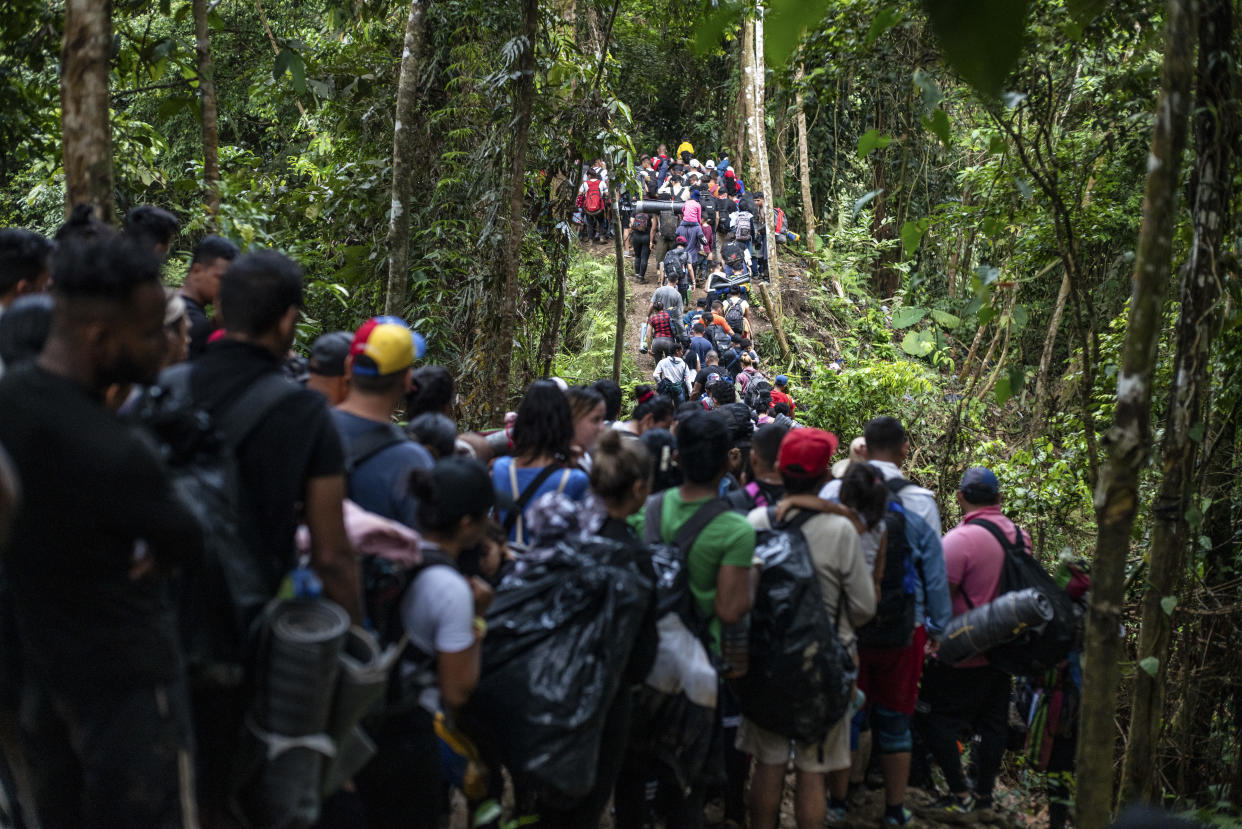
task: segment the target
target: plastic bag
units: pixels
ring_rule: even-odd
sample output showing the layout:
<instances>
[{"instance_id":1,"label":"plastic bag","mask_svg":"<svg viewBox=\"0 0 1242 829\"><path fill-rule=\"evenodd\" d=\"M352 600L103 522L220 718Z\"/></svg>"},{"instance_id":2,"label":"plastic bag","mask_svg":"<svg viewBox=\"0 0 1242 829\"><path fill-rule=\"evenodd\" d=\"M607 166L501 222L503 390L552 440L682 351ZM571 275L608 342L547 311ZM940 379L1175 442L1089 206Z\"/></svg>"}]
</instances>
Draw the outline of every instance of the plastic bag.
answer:
<instances>
[{"instance_id":1,"label":"plastic bag","mask_svg":"<svg viewBox=\"0 0 1242 829\"><path fill-rule=\"evenodd\" d=\"M1029 630L1038 628L1052 619L1055 611L1052 601L1044 592L1035 587L1001 594L993 601L970 610L952 620L947 627L940 643L938 658L947 664L956 664L1014 640Z\"/></svg>"},{"instance_id":2,"label":"plastic bag","mask_svg":"<svg viewBox=\"0 0 1242 829\"><path fill-rule=\"evenodd\" d=\"M470 736L480 743L497 743L505 764L521 785L562 800L582 797L594 787L604 719L619 688L623 671L642 619L653 596L653 586L630 561L632 553L618 543L592 536L570 535L550 546L540 545L541 559L506 578L500 585L488 615L488 634L483 643L483 667L480 682L468 705Z\"/></svg>"}]
</instances>

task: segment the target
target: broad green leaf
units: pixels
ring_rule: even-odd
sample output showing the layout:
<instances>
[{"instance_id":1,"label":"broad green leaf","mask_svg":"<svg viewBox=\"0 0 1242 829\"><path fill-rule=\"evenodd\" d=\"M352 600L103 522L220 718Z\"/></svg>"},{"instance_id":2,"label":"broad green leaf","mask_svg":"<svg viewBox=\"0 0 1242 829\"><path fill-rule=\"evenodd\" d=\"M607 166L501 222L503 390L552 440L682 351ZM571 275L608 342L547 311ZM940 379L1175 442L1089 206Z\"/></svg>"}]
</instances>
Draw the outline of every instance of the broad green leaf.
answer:
<instances>
[{"instance_id":1,"label":"broad green leaf","mask_svg":"<svg viewBox=\"0 0 1242 829\"><path fill-rule=\"evenodd\" d=\"M924 357L931 353L935 346L934 340L921 332L910 331L905 336L901 344L902 349L908 354L917 357Z\"/></svg>"},{"instance_id":2,"label":"broad green leaf","mask_svg":"<svg viewBox=\"0 0 1242 829\"><path fill-rule=\"evenodd\" d=\"M989 140L988 152L991 154L1003 154L1007 149L1007 143L1004 137L997 135L993 135Z\"/></svg>"},{"instance_id":3,"label":"broad green leaf","mask_svg":"<svg viewBox=\"0 0 1242 829\"><path fill-rule=\"evenodd\" d=\"M767 69L778 70L784 67L802 39L808 25L822 20L828 12L829 0L771 0L764 18L764 53Z\"/></svg>"},{"instance_id":4,"label":"broad green leaf","mask_svg":"<svg viewBox=\"0 0 1242 829\"><path fill-rule=\"evenodd\" d=\"M907 257L911 256L918 248L926 232L927 226L926 220L915 221L906 222L902 227L900 234L902 239L904 251Z\"/></svg>"},{"instance_id":5,"label":"broad green leaf","mask_svg":"<svg viewBox=\"0 0 1242 829\"><path fill-rule=\"evenodd\" d=\"M985 287L991 285L999 279L999 271L996 267L988 265L979 265L974 270L974 275L978 280L981 286Z\"/></svg>"},{"instance_id":6,"label":"broad green leaf","mask_svg":"<svg viewBox=\"0 0 1242 829\"><path fill-rule=\"evenodd\" d=\"M1017 64L1024 40L1028 6L1027 0L923 0L945 59L966 81L987 97L999 96L1006 80Z\"/></svg>"},{"instance_id":7,"label":"broad green leaf","mask_svg":"<svg viewBox=\"0 0 1242 829\"><path fill-rule=\"evenodd\" d=\"M300 54L294 52L292 61L290 61L289 68L293 86L296 93L301 96L307 94L307 86L304 60Z\"/></svg>"},{"instance_id":8,"label":"broad green leaf","mask_svg":"<svg viewBox=\"0 0 1242 829\"><path fill-rule=\"evenodd\" d=\"M729 3L722 3L701 19L696 29L692 43L694 50L700 54L706 54L720 48L722 38L726 30L737 24L741 18L741 10L739 6ZM765 47L765 58L768 53Z\"/></svg>"},{"instance_id":9,"label":"broad green leaf","mask_svg":"<svg viewBox=\"0 0 1242 829\"><path fill-rule=\"evenodd\" d=\"M990 305L979 307L977 314L978 320L980 325L985 325L997 317L999 313L996 308Z\"/></svg>"},{"instance_id":10,"label":"broad green leaf","mask_svg":"<svg viewBox=\"0 0 1242 829\"><path fill-rule=\"evenodd\" d=\"M921 120L924 127L938 137L941 142L948 148L951 143L951 130L949 118L943 109L936 108L930 117L926 117Z\"/></svg>"},{"instance_id":11,"label":"broad green leaf","mask_svg":"<svg viewBox=\"0 0 1242 829\"><path fill-rule=\"evenodd\" d=\"M287 48L281 50L275 57L272 73L273 80L279 82L288 70L293 56L293 52Z\"/></svg>"},{"instance_id":12,"label":"broad green leaf","mask_svg":"<svg viewBox=\"0 0 1242 829\"><path fill-rule=\"evenodd\" d=\"M959 328L962 324L961 318L952 314L939 309L932 309L931 314L932 318L939 324L947 329L952 330Z\"/></svg>"},{"instance_id":13,"label":"broad green leaf","mask_svg":"<svg viewBox=\"0 0 1242 829\"><path fill-rule=\"evenodd\" d=\"M852 215L855 219L859 212L868 204L879 195L884 192L884 188L878 188L868 192L861 197L853 204Z\"/></svg>"},{"instance_id":14,"label":"broad green leaf","mask_svg":"<svg viewBox=\"0 0 1242 829\"><path fill-rule=\"evenodd\" d=\"M910 327L923 319L928 313L927 309L911 306L907 306L899 309L892 317L892 324L895 329L902 329Z\"/></svg>"},{"instance_id":15,"label":"broad green leaf","mask_svg":"<svg viewBox=\"0 0 1242 829\"><path fill-rule=\"evenodd\" d=\"M1029 320L1029 314L1023 305L1015 305L1013 313L1013 320L1016 327L1020 329L1024 327Z\"/></svg>"},{"instance_id":16,"label":"broad green leaf","mask_svg":"<svg viewBox=\"0 0 1242 829\"><path fill-rule=\"evenodd\" d=\"M880 11L873 20L865 40L865 47L870 48L879 37L901 20L901 12L895 7L888 7Z\"/></svg>"},{"instance_id":17,"label":"broad green leaf","mask_svg":"<svg viewBox=\"0 0 1242 829\"><path fill-rule=\"evenodd\" d=\"M1085 27L1093 21L1108 5L1108 0L1066 0L1066 8L1074 19L1081 27Z\"/></svg>"},{"instance_id":18,"label":"broad green leaf","mask_svg":"<svg viewBox=\"0 0 1242 829\"><path fill-rule=\"evenodd\" d=\"M1171 617L1178 604L1178 597L1171 595L1163 597L1160 601L1160 604L1162 609L1166 615Z\"/></svg>"},{"instance_id":19,"label":"broad green leaf","mask_svg":"<svg viewBox=\"0 0 1242 829\"><path fill-rule=\"evenodd\" d=\"M877 148L881 149L888 146L892 141L892 137L885 135L880 135L878 131L874 128L869 130L861 136L858 142L858 158L863 159Z\"/></svg>"},{"instance_id":20,"label":"broad green leaf","mask_svg":"<svg viewBox=\"0 0 1242 829\"><path fill-rule=\"evenodd\" d=\"M929 113L936 109L944 97L934 79L928 74L919 69L913 73L913 82L920 91L925 112Z\"/></svg>"},{"instance_id":21,"label":"broad green leaf","mask_svg":"<svg viewBox=\"0 0 1242 829\"><path fill-rule=\"evenodd\" d=\"M1021 391L1025 381L1025 369L1020 365L1011 365L1008 370L1008 378L1012 395L1016 395Z\"/></svg>"},{"instance_id":22,"label":"broad green leaf","mask_svg":"<svg viewBox=\"0 0 1242 829\"><path fill-rule=\"evenodd\" d=\"M1139 667L1150 676L1154 678L1157 676L1160 665L1160 661L1158 657L1150 656L1143 659L1139 662Z\"/></svg>"},{"instance_id":23,"label":"broad green leaf","mask_svg":"<svg viewBox=\"0 0 1242 829\"><path fill-rule=\"evenodd\" d=\"M997 404L1003 406L1012 396L1012 387L1008 375L1002 375L998 378L994 389L994 393Z\"/></svg>"}]
</instances>

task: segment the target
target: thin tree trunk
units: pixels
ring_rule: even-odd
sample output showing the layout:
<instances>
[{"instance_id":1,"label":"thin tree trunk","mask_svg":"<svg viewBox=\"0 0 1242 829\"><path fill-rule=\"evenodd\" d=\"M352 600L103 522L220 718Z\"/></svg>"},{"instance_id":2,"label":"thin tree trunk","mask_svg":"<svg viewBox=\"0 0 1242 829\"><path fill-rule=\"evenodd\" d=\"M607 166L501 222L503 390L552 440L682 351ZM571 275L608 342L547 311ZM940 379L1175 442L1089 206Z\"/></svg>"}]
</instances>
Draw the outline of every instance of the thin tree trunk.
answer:
<instances>
[{"instance_id":1,"label":"thin tree trunk","mask_svg":"<svg viewBox=\"0 0 1242 829\"><path fill-rule=\"evenodd\" d=\"M214 84L214 73L210 48L210 34L207 9L207 0L193 0L193 12L196 36L196 54L202 125L204 165L204 182L206 189L206 204L209 226L213 229L217 228L220 203L219 187L218 134L218 124L216 94Z\"/></svg>"},{"instance_id":2,"label":"thin tree trunk","mask_svg":"<svg viewBox=\"0 0 1242 829\"><path fill-rule=\"evenodd\" d=\"M1064 274L1049 323L1038 369L1035 391L1035 398L1032 422L1038 425L1042 420L1046 410L1047 382L1053 353L1060 324L1071 289L1071 279L1067 270Z\"/></svg>"},{"instance_id":3,"label":"thin tree trunk","mask_svg":"<svg viewBox=\"0 0 1242 829\"><path fill-rule=\"evenodd\" d=\"M774 197L766 138L765 102L764 7L760 1L753 25L753 42L752 88L753 94L752 117L748 128L754 132L753 142L758 166L760 186L766 197L764 202L770 204ZM791 352L783 325L783 315L780 288L779 263L771 210L765 203L764 216L765 244L771 296L764 299L783 362L787 364L791 361Z\"/></svg>"},{"instance_id":4,"label":"thin tree trunk","mask_svg":"<svg viewBox=\"0 0 1242 829\"><path fill-rule=\"evenodd\" d=\"M1162 327L1162 310L1169 284L1173 229L1176 223L1181 163L1185 142L1194 50L1195 0L1168 0L1166 17L1165 54L1160 93L1149 156L1142 224L1135 266L1133 293L1118 378L1114 422L1104 438L1108 461L1101 468L1095 499L1098 526L1090 606L1085 635L1085 670L1077 764L1077 824L1090 829L1107 826L1113 806L1114 760L1117 732L1115 721L1122 641L1119 633L1131 532L1138 504L1139 473L1147 461L1150 442L1151 393L1156 351Z\"/></svg>"},{"instance_id":5,"label":"thin tree trunk","mask_svg":"<svg viewBox=\"0 0 1242 829\"><path fill-rule=\"evenodd\" d=\"M618 181L614 180L612 191L613 224L616 271L616 326L612 374L613 382L620 383L625 340L626 318L626 291L625 268L623 249L623 231L620 210Z\"/></svg>"},{"instance_id":6,"label":"thin tree trunk","mask_svg":"<svg viewBox=\"0 0 1242 829\"><path fill-rule=\"evenodd\" d=\"M758 163L757 151L755 147L754 110L755 69L754 62L754 21L747 19L743 24L741 43L742 53L741 66L743 126L737 151L738 155L734 165L739 177L747 179L746 166L748 162L757 169Z\"/></svg>"},{"instance_id":7,"label":"thin tree trunk","mask_svg":"<svg viewBox=\"0 0 1242 829\"><path fill-rule=\"evenodd\" d=\"M803 78L803 68L801 63L798 68L795 83L796 126L797 126L801 193L805 234L807 247L813 250L816 230L816 214L813 208L810 179L810 167L807 132L807 122L801 85Z\"/></svg>"},{"instance_id":8,"label":"thin tree trunk","mask_svg":"<svg viewBox=\"0 0 1242 829\"><path fill-rule=\"evenodd\" d=\"M111 35L111 0L66 0L60 83L62 111L62 137L66 192L66 215L79 203L93 203L101 220L112 221L114 212L109 86Z\"/></svg>"},{"instance_id":9,"label":"thin tree trunk","mask_svg":"<svg viewBox=\"0 0 1242 829\"><path fill-rule=\"evenodd\" d=\"M522 0L521 52L515 68L518 74L514 97L515 102L510 155L511 162L508 185L508 213L504 227L504 238L498 270L502 306L491 352L495 365L490 384L490 417L504 413L508 398L514 332L516 325L517 301L522 233L522 222L526 157L535 88L535 51L538 32L538 0Z\"/></svg>"},{"instance_id":10,"label":"thin tree trunk","mask_svg":"<svg viewBox=\"0 0 1242 829\"><path fill-rule=\"evenodd\" d=\"M411 0L407 19L399 74L393 136L392 184L388 234L389 266L385 311L388 315L403 316L409 279L410 214L415 158L412 130L415 113L415 98L419 60L423 45L425 8L422 0Z\"/></svg>"},{"instance_id":11,"label":"thin tree trunk","mask_svg":"<svg viewBox=\"0 0 1242 829\"><path fill-rule=\"evenodd\" d=\"M1137 661L1157 659L1155 672L1136 671L1121 791L1122 803L1152 800L1156 751L1162 730L1172 616L1161 605L1166 596L1176 596L1185 567L1187 532L1186 515L1191 494L1196 490L1194 471L1203 434L1195 441L1194 430L1204 430L1203 411L1212 345L1220 317L1217 305L1223 276L1216 267L1227 250L1224 244L1231 194L1233 80L1230 65L1232 29L1231 0L1202 0L1199 28L1198 72L1194 127L1195 156L1192 193L1193 242L1189 264L1183 271L1180 292L1181 306L1176 326L1176 353L1161 452L1161 485L1152 513L1154 523L1148 561L1148 583L1143 606Z\"/></svg>"}]
</instances>

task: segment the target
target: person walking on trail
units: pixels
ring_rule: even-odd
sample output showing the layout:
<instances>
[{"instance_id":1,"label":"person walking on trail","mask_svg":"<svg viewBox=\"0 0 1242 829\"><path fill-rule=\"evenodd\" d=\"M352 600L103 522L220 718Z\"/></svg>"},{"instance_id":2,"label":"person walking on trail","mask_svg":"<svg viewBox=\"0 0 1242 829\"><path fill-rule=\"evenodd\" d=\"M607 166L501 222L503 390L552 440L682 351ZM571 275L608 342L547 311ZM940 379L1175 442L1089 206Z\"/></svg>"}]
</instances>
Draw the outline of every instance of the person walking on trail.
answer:
<instances>
[{"instance_id":1,"label":"person walking on trail","mask_svg":"<svg viewBox=\"0 0 1242 829\"><path fill-rule=\"evenodd\" d=\"M644 338L648 332L652 335L651 349L654 359L658 361L671 352L672 347L675 341L669 313L663 309L662 302L652 302L653 312L649 318L640 337L640 353L646 354L648 350Z\"/></svg>"},{"instance_id":2,"label":"person walking on trail","mask_svg":"<svg viewBox=\"0 0 1242 829\"><path fill-rule=\"evenodd\" d=\"M579 194L582 199L582 207L586 220L586 231L588 239L595 242L602 242L601 232L606 232L606 209L608 193L608 185L602 180L600 172L593 168L588 171L587 178L582 184L579 190Z\"/></svg>"},{"instance_id":3,"label":"person walking on trail","mask_svg":"<svg viewBox=\"0 0 1242 829\"><path fill-rule=\"evenodd\" d=\"M705 258L702 253L705 241L701 226L697 223L688 224L683 222L678 229L680 239L685 239L685 256L690 286L689 290L693 291L696 278L703 275ZM686 204L693 204L693 201ZM685 298L688 299L688 292Z\"/></svg>"},{"instance_id":4,"label":"person walking on trail","mask_svg":"<svg viewBox=\"0 0 1242 829\"><path fill-rule=\"evenodd\" d=\"M312 343L307 364L307 372L306 387L323 395L329 406L334 407L344 400L348 392L347 363L354 335L347 331L333 331L321 335Z\"/></svg>"},{"instance_id":5,"label":"person walking on trail","mask_svg":"<svg viewBox=\"0 0 1242 829\"><path fill-rule=\"evenodd\" d=\"M721 246L721 257L725 274L730 277L738 274L747 275L751 274L749 249L743 244L737 241L734 233L731 231L726 234L724 242Z\"/></svg>"},{"instance_id":6,"label":"person walking on trail","mask_svg":"<svg viewBox=\"0 0 1242 829\"><path fill-rule=\"evenodd\" d=\"M652 239L652 257L657 264L657 270L669 250L673 248L678 235L677 230L680 220L677 212L673 211L671 207L667 210L662 210L652 214L655 224ZM661 201L671 203L671 198L667 193L657 197Z\"/></svg>"},{"instance_id":7,"label":"person walking on trail","mask_svg":"<svg viewBox=\"0 0 1242 829\"><path fill-rule=\"evenodd\" d=\"M889 511L885 575L895 573L895 585L886 577L880 605L894 603L900 608L913 603L913 631L904 629L904 616L898 615L880 631L860 634L858 687L866 694L885 782L885 825L903 826L914 818L904 804L912 752L911 718L915 710L926 646L941 635L951 618L951 606L940 536L940 518L933 493L903 478L900 468L909 453L909 442L903 425L893 417L883 416L871 419L864 429L868 460L885 482L898 509ZM842 482L830 481L819 493L823 500L839 500ZM915 574L913 596L906 592L903 563L908 561ZM899 535L893 529L905 527Z\"/></svg>"},{"instance_id":8,"label":"person walking on trail","mask_svg":"<svg viewBox=\"0 0 1242 829\"><path fill-rule=\"evenodd\" d=\"M654 218L652 214L644 212L635 212L630 221L629 232L629 241L634 257L634 271L636 279L640 282L645 282L649 259L651 251L652 234Z\"/></svg>"},{"instance_id":9,"label":"person walking on trail","mask_svg":"<svg viewBox=\"0 0 1242 829\"><path fill-rule=\"evenodd\" d=\"M933 804L927 815L962 815L991 808L993 786L1000 768L1006 742L1011 683L1009 675L992 666L984 654L951 666L932 658L923 675L917 724L930 751L944 774L950 793ZM966 470L955 496L963 514L962 522L944 536L942 545L954 617L993 601L999 594L1006 551L982 522L993 524L1005 538L1022 544L1024 550L1032 550L1030 537L1001 512L999 482L992 471L981 466ZM975 771L972 793L963 770L957 742L964 731L981 737L973 754Z\"/></svg>"},{"instance_id":10,"label":"person walking on trail","mask_svg":"<svg viewBox=\"0 0 1242 829\"><path fill-rule=\"evenodd\" d=\"M692 268L688 262L686 246L687 239L683 236L677 236L674 245L666 254L658 266L658 271L663 281L673 278L684 303L695 287Z\"/></svg>"},{"instance_id":11,"label":"person walking on trail","mask_svg":"<svg viewBox=\"0 0 1242 829\"><path fill-rule=\"evenodd\" d=\"M679 342L674 342L670 353L658 362L654 371L653 375L657 382L658 391L671 397L679 404L685 402L687 391L687 379L689 371L687 364L683 358L684 346Z\"/></svg>"},{"instance_id":12,"label":"person walking on trail","mask_svg":"<svg viewBox=\"0 0 1242 829\"><path fill-rule=\"evenodd\" d=\"M774 377L774 387L771 393L771 398L774 405L778 403L783 403L788 404L791 416L796 410L796 406L792 398L788 393L789 378L785 375L781 374Z\"/></svg>"},{"instance_id":13,"label":"person walking on trail","mask_svg":"<svg viewBox=\"0 0 1242 829\"><path fill-rule=\"evenodd\" d=\"M728 297L722 304L723 315L733 332L739 333L746 337L751 337L751 313L750 304L742 295L740 286L735 285L730 288Z\"/></svg>"},{"instance_id":14,"label":"person walking on trail","mask_svg":"<svg viewBox=\"0 0 1242 829\"><path fill-rule=\"evenodd\" d=\"M849 718L842 716L819 744L803 744L764 730L743 716L738 736L738 747L754 756L755 766L750 785L750 827L773 829L778 823L786 765L792 751L796 775L794 807L797 829L818 829L824 825L827 809L825 775L851 766ZM839 640L854 654L855 630L875 615L877 596L862 551L858 533L852 521L837 514L816 513L800 527L809 551L828 618L835 620ZM834 435L815 428L789 430L780 444L776 465L786 492L793 494L816 493L830 478L829 466L838 444ZM757 532L772 529L769 508L759 505L748 514L748 520ZM797 518L799 510L788 511L783 519Z\"/></svg>"},{"instance_id":15,"label":"person walking on trail","mask_svg":"<svg viewBox=\"0 0 1242 829\"><path fill-rule=\"evenodd\" d=\"M230 265L240 254L239 248L232 242L219 236L209 235L201 240L194 250L190 266L180 290L180 295L186 306L186 314L190 324L189 359L193 360L201 356L206 349L208 339L217 328L218 308L210 318L205 310L209 306L215 306L219 294L221 278Z\"/></svg>"},{"instance_id":16,"label":"person walking on trail","mask_svg":"<svg viewBox=\"0 0 1242 829\"><path fill-rule=\"evenodd\" d=\"M147 442L104 405L105 391L115 383L154 384L167 346L164 330L165 292L160 283L160 260L150 249L107 231L98 239L64 241L52 265L54 305L51 332L40 357L10 370L0 382L0 436L22 488L22 503L2 544L6 612L11 613L18 641L3 644L20 651L23 741L37 821L46 829L190 826L196 819L194 753L184 663L176 628L166 604L167 576L180 566L196 566L205 548L201 526L177 497L162 462ZM6 668L18 660L6 651Z\"/></svg>"},{"instance_id":17,"label":"person walking on trail","mask_svg":"<svg viewBox=\"0 0 1242 829\"><path fill-rule=\"evenodd\" d=\"M675 316L680 320L684 315L684 300L676 285L676 276L666 274L663 285L656 289L652 297L652 305L648 311L648 316L655 312L654 303L659 301L663 309L669 312L670 316Z\"/></svg>"},{"instance_id":18,"label":"person walking on trail","mask_svg":"<svg viewBox=\"0 0 1242 829\"><path fill-rule=\"evenodd\" d=\"M681 163L689 164L694 154L694 148L687 136L683 136L676 152L676 156L683 161Z\"/></svg>"},{"instance_id":19,"label":"person walking on trail","mask_svg":"<svg viewBox=\"0 0 1242 829\"><path fill-rule=\"evenodd\" d=\"M403 321L395 317L376 317L361 326L353 337L348 362L349 390L344 401L333 410L333 417L345 450L349 499L370 512L417 529L417 505L406 484L413 469L431 469L434 462L429 452L392 423L392 415L412 388L413 363L424 349L422 341Z\"/></svg>"}]
</instances>

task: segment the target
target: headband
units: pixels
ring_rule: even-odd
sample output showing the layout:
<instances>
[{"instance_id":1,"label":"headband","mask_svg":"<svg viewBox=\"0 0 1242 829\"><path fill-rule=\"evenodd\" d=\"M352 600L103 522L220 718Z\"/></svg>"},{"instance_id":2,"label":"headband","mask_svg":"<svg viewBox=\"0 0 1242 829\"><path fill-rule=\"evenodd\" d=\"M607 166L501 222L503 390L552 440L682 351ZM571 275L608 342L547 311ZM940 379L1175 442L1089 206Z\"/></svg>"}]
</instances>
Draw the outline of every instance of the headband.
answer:
<instances>
[{"instance_id":1,"label":"headband","mask_svg":"<svg viewBox=\"0 0 1242 829\"><path fill-rule=\"evenodd\" d=\"M655 396L656 392L650 389L638 398L638 404L641 405L649 401Z\"/></svg>"}]
</instances>

